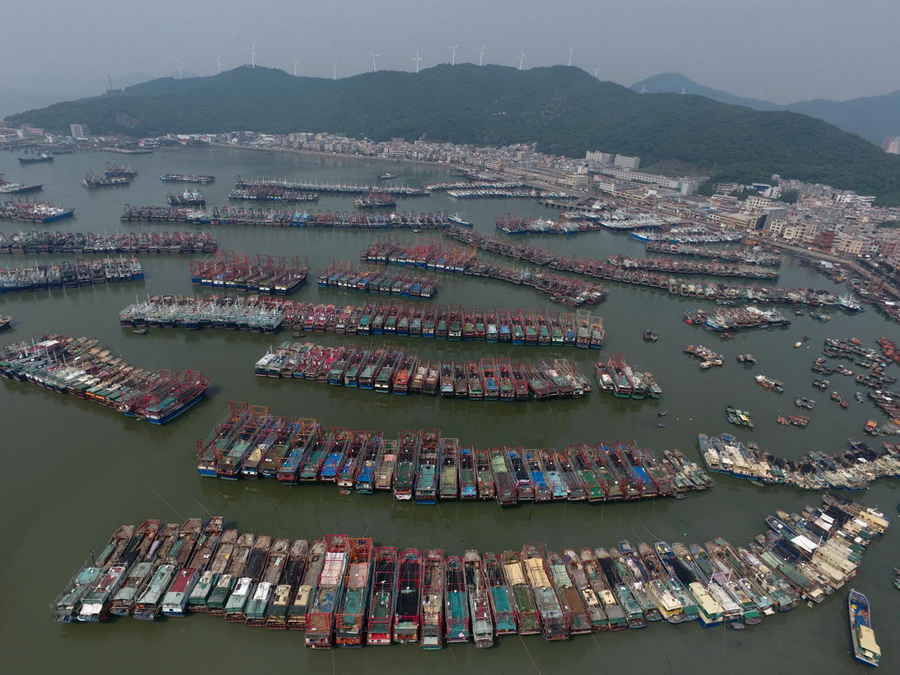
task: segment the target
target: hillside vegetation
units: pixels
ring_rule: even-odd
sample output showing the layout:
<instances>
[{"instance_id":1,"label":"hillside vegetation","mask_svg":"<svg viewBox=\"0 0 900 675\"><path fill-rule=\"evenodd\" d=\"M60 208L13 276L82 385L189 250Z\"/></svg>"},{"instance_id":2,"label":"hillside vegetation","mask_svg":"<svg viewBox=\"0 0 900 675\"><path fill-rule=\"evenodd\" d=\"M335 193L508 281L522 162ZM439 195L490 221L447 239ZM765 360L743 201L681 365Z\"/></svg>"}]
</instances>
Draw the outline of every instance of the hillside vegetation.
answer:
<instances>
[{"instance_id":1,"label":"hillside vegetation","mask_svg":"<svg viewBox=\"0 0 900 675\"><path fill-rule=\"evenodd\" d=\"M772 173L878 195L880 204L900 204L900 156L889 156L862 139L817 119L789 112L760 112L694 95L636 93L625 87L596 80L578 68L559 66L519 71L510 67L465 65L432 67L417 74L392 71L365 74L338 80L296 77L275 69L243 67L211 77L183 79L164 78L127 88L123 95L60 103L8 117L10 124L30 123L51 130L66 130L71 122L86 123L96 133L116 132L143 135L251 130L275 133L322 131L381 140L396 137L488 145L536 141L539 151L576 157L595 149L640 156L645 166L671 159L697 166L717 180L767 180Z\"/></svg>"}]
</instances>

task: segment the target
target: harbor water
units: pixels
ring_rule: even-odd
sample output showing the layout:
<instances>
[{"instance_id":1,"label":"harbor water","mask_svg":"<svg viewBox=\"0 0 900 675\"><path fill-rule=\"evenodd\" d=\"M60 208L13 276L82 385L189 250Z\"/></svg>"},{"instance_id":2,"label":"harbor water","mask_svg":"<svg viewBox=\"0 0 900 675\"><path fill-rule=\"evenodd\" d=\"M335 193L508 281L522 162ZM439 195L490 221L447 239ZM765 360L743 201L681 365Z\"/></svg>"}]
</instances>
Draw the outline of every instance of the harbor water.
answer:
<instances>
[{"instance_id":1,"label":"harbor water","mask_svg":"<svg viewBox=\"0 0 900 675\"><path fill-rule=\"evenodd\" d=\"M621 400L598 391L582 399L514 404L386 395L310 383L254 377L253 364L270 346L290 337L241 332L156 329L143 336L119 327L118 310L146 295L208 293L191 285L186 255L146 255L141 258L146 276L141 282L0 296L0 314L14 315L13 327L0 335L0 345L56 332L93 337L137 367L200 370L213 381L206 401L162 428L135 421L113 411L20 382L0 381L0 421L4 467L0 640L9 672L97 673L122 663L131 673L198 672L238 673L257 668L342 673L421 672L557 673L561 671L663 673L722 670L732 673L856 672L846 617L846 588L812 609L802 606L742 632L656 624L644 629L575 637L565 644L550 644L538 637L503 636L490 651L459 644L436 652L397 647L317 652L304 648L302 634L254 629L200 615L148 624L121 618L98 625L52 623L47 606L79 566L120 525L154 517L169 523L214 513L245 532L312 540L330 532L372 537L377 544L443 549L450 555L521 548L525 542L546 542L549 548L614 546L619 540L704 542L719 536L741 546L766 529L765 515L819 503L819 494L714 475L717 487L685 498L610 504L551 503L501 509L495 502L444 502L435 507L395 501L388 493L342 495L332 486L306 485L290 488L270 480L228 482L198 476L194 462L195 441L209 431L231 399L268 406L274 414L316 418L324 424L396 434L399 429L430 427L481 448L490 445L561 448L569 443L632 440L657 452L675 447L702 464L695 437L730 432L777 455L796 459L809 450L837 453L850 438L881 443L862 434L866 420L884 421L884 413L852 396L862 386L835 372L826 392L811 386L820 375L809 370L826 337L857 337L870 348L881 335L900 340L900 329L868 306L861 315L834 310L826 324L782 306L791 326L739 332L731 341L682 321L683 311L715 304L609 282L609 299L591 310L604 317L606 340L602 351L384 337L429 358L452 360L502 356L518 359L568 358L592 378L595 359L622 352L629 365L654 374L665 393L660 400ZM39 200L78 208L74 218L35 227L0 221L3 233L29 228L79 232L158 232L190 229L190 224L119 223L123 205L165 204L167 194L186 187L158 180L166 172L215 174L216 182L200 187L210 207L223 205L238 176L373 183L384 170L398 175L393 185L453 180L447 168L421 164L209 148L126 156L98 152L60 156L52 163L19 166L14 153L0 152L0 170L10 180L44 184ZM357 305L375 296L315 285L316 273L337 259L358 262L360 250L377 236L440 237L440 233L224 227L210 228L221 249L310 259L310 281L292 296L293 300ZM900 673L900 657L890 637L900 616L900 594L892 587L892 568L900 565L900 550L892 533L872 545L852 586L867 594L885 653L881 668ZM477 307L566 309L531 288L441 273L439 294L429 302ZM533 200L459 200L437 192L428 197L400 198L396 210L457 212L482 232L495 234L495 215L511 211L527 217L557 217ZM569 256L645 255L643 244L623 234L597 233L516 238ZM129 186L87 190L79 182L89 169L102 173L106 161L132 164L140 173ZM779 284L792 287L841 288L794 259L784 258ZM900 482L889 478L852 497L895 515ZM704 344L725 356L725 366L704 371L682 351L688 345ZM739 430L725 422L727 404L751 413L756 428ZM352 196L322 196L312 209L352 211ZM63 260L63 256L0 256L0 267ZM775 417L800 413L811 419L806 429L780 426ZM785 382L780 395L754 384L757 373ZM352 338L311 333L307 339L333 345ZM747 369L734 358L750 351L759 364ZM818 401L812 411L797 411L797 396ZM847 411L829 398L834 389L851 402ZM644 329L656 330L659 342L643 342ZM509 262L480 251L479 258Z\"/></svg>"}]
</instances>

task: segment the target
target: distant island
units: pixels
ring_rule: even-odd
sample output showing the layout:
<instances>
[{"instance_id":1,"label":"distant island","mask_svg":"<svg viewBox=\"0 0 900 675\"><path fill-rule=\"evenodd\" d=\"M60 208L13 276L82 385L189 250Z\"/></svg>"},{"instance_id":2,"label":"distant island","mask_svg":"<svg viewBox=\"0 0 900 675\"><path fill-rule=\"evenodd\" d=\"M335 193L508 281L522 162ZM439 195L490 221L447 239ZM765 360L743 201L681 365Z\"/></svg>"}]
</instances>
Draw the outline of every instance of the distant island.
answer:
<instances>
[{"instance_id":1,"label":"distant island","mask_svg":"<svg viewBox=\"0 0 900 675\"><path fill-rule=\"evenodd\" d=\"M72 123L87 124L94 133L139 136L245 130L274 133L316 130L384 141L393 137L498 146L535 142L540 152L583 158L586 151L598 149L642 157L642 165L652 170L674 164L710 176L714 182L768 180L774 172L784 177L828 184L877 197L879 205L900 205L900 156L888 155L864 139L812 117L786 111L757 111L692 95L638 93L614 83L599 81L576 67L558 66L520 71L510 67L462 65L441 65L415 73L383 71L336 80L293 76L281 70L246 66L209 77L181 79L163 78L126 88L123 94L60 103L7 117L7 123L63 131Z\"/></svg>"}]
</instances>

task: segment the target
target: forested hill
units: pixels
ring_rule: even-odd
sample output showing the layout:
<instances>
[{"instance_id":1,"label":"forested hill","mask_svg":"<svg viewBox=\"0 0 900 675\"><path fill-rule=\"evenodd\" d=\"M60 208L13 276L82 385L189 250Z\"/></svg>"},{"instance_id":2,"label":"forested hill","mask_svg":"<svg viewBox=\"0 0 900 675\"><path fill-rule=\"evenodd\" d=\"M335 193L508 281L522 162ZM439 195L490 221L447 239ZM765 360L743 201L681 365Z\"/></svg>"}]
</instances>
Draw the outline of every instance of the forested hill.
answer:
<instances>
[{"instance_id":1,"label":"forested hill","mask_svg":"<svg viewBox=\"0 0 900 675\"><path fill-rule=\"evenodd\" d=\"M70 123L87 123L95 133L123 132L134 135L251 130L276 133L322 131L381 140L397 137L489 145L535 141L540 151L577 157L591 149L641 156L644 167L669 159L688 164L718 180L766 180L773 173L878 195L880 204L900 204L900 156L890 156L864 140L817 119L789 112L760 112L691 95L667 94L640 94L615 84L597 80L578 68L561 66L520 71L505 66L438 65L418 73L384 71L335 80L292 76L277 69L242 67L210 77L182 79L163 78L127 88L124 94L55 104L8 117L10 124L28 123L51 130L67 130Z\"/></svg>"}]
</instances>

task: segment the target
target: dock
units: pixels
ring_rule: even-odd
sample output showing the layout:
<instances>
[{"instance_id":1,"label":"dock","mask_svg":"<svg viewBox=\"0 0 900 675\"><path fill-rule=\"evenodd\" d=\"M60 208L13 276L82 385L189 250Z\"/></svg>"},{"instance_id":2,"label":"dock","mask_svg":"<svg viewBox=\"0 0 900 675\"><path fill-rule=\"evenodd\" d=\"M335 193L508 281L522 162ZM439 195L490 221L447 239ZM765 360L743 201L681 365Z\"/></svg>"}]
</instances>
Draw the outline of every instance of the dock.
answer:
<instances>
[{"instance_id":1,"label":"dock","mask_svg":"<svg viewBox=\"0 0 900 675\"><path fill-rule=\"evenodd\" d=\"M99 555L79 566L50 607L55 622L102 623L112 614L144 620L203 613L252 626L305 630L305 645L314 649L419 643L422 649L440 649L445 642L490 647L508 635L542 634L550 642L578 639L579 635L662 623L751 628L777 613L789 612L803 600L814 606L838 591L857 573L870 543L886 532L890 521L878 510L827 493L818 506L808 506L795 514L779 510L766 518L767 529L745 545L734 545L721 537L699 544L621 541L606 548L564 549L561 554L538 542L500 553L467 550L462 557L439 549L404 549L376 544L369 538L332 533L317 541L278 539L225 528L222 516L163 525L157 520L117 528Z\"/></svg>"},{"instance_id":2,"label":"dock","mask_svg":"<svg viewBox=\"0 0 900 675\"><path fill-rule=\"evenodd\" d=\"M244 178L239 176L235 185L236 189L251 189L260 187L273 188L281 188L286 190L311 192L322 194L333 194L356 195L378 192L400 197L406 197L427 196L430 191L424 188L417 188L405 185L376 185L349 183L321 183L317 181L292 181L285 179L255 178Z\"/></svg>"}]
</instances>

